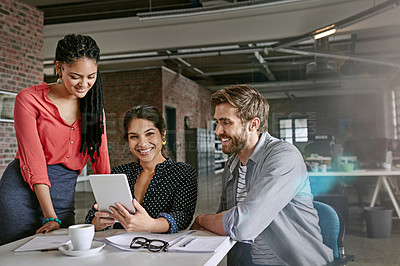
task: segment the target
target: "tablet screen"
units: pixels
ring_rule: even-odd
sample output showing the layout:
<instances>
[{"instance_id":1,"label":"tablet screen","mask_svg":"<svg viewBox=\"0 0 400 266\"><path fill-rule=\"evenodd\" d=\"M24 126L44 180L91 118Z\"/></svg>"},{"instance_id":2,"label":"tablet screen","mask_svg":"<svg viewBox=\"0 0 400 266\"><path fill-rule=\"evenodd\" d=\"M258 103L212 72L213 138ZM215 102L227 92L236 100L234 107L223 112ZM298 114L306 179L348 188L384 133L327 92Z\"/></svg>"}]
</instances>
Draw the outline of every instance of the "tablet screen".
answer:
<instances>
[{"instance_id":1,"label":"tablet screen","mask_svg":"<svg viewBox=\"0 0 400 266\"><path fill-rule=\"evenodd\" d=\"M117 202L121 203L129 212L134 213L135 211L132 201L132 196L131 192L127 178L125 174L103 174L101 175L90 175L89 179L96 201L99 206L99 211L110 212L109 206L115 206L114 203Z\"/></svg>"}]
</instances>

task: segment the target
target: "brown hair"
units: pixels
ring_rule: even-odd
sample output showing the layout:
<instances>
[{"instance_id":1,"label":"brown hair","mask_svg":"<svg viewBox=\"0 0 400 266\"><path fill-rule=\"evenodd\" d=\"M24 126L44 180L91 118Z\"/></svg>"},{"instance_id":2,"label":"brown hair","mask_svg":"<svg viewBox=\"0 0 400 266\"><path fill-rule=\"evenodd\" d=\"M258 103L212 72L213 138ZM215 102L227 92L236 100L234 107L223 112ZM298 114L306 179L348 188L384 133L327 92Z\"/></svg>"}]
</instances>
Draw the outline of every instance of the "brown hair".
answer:
<instances>
[{"instance_id":1,"label":"brown hair","mask_svg":"<svg viewBox=\"0 0 400 266\"><path fill-rule=\"evenodd\" d=\"M238 115L244 124L257 116L260 120L260 125L257 132L262 133L267 132L268 128L268 121L269 105L266 99L255 89L248 85L231 85L215 92L211 97L211 103L214 107L220 104L224 103L228 103L235 107L237 110Z\"/></svg>"}]
</instances>

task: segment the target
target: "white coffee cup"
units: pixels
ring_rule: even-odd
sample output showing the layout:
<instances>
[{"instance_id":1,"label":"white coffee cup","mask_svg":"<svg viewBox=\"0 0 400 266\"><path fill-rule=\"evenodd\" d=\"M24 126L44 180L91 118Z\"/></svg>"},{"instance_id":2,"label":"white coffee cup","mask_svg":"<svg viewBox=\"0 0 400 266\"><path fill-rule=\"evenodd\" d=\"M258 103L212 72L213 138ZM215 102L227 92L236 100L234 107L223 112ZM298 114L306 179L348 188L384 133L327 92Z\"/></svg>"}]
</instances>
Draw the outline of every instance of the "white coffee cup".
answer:
<instances>
[{"instance_id":1,"label":"white coffee cup","mask_svg":"<svg viewBox=\"0 0 400 266\"><path fill-rule=\"evenodd\" d=\"M312 172L318 172L319 164L318 162L312 162L310 167Z\"/></svg>"},{"instance_id":2,"label":"white coffee cup","mask_svg":"<svg viewBox=\"0 0 400 266\"><path fill-rule=\"evenodd\" d=\"M94 225L92 224L78 224L76 225L72 225L68 227L69 234L72 244L74 250L90 250L95 231L94 229Z\"/></svg>"},{"instance_id":3,"label":"white coffee cup","mask_svg":"<svg viewBox=\"0 0 400 266\"><path fill-rule=\"evenodd\" d=\"M320 167L321 172L327 172L327 165L325 164L321 164Z\"/></svg>"},{"instance_id":4,"label":"white coffee cup","mask_svg":"<svg viewBox=\"0 0 400 266\"><path fill-rule=\"evenodd\" d=\"M382 165L381 166L385 169L391 169L391 164L389 163L384 162L380 164Z\"/></svg>"}]
</instances>

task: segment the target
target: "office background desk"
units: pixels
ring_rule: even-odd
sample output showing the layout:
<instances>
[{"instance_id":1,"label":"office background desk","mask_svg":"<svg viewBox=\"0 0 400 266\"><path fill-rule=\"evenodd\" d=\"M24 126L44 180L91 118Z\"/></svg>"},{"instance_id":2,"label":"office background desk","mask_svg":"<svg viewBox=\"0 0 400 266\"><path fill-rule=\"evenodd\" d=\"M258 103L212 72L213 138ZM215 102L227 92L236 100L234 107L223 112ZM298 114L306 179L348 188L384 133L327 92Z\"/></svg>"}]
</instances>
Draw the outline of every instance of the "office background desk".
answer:
<instances>
[{"instance_id":1,"label":"office background desk","mask_svg":"<svg viewBox=\"0 0 400 266\"><path fill-rule=\"evenodd\" d=\"M388 177L394 177L396 178L400 176L400 169L369 169L367 170L357 170L349 172L308 172L309 177L357 177L376 176L378 179L374 191L370 205L370 207L374 207L379 192L383 184L388 193L397 214L400 218L400 208L396 198L388 181Z\"/></svg>"},{"instance_id":2,"label":"office background desk","mask_svg":"<svg viewBox=\"0 0 400 266\"><path fill-rule=\"evenodd\" d=\"M0 247L0 265L4 266L13 265L18 265L41 266L45 265L68 266L74 265L85 266L116 265L133 265L144 266L175 265L184 266L217 265L234 245L236 241L228 240L217 252L211 253L162 252L156 253L148 251L123 251L107 244L99 253L85 257L72 257L64 255L58 250L43 252L39 251L19 252L13 252L17 248L33 238L33 236L1 246ZM114 229L103 232L97 232L95 237L109 236L126 232L125 230L119 229ZM212 233L205 231L197 231L193 235L213 235ZM67 229L61 229L51 234L67 234Z\"/></svg>"}]
</instances>

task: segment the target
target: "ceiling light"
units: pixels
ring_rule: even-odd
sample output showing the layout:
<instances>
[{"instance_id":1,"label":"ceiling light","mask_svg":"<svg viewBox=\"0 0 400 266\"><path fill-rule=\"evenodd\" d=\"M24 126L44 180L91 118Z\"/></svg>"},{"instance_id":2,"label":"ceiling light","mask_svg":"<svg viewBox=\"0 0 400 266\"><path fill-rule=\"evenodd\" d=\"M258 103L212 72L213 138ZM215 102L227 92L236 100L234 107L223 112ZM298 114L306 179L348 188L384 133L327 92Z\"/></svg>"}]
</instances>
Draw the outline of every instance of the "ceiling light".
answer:
<instances>
[{"instance_id":1,"label":"ceiling light","mask_svg":"<svg viewBox=\"0 0 400 266\"><path fill-rule=\"evenodd\" d=\"M314 35L314 39L318 39L334 34L336 31L335 27L334 29L331 29L318 34Z\"/></svg>"}]
</instances>

